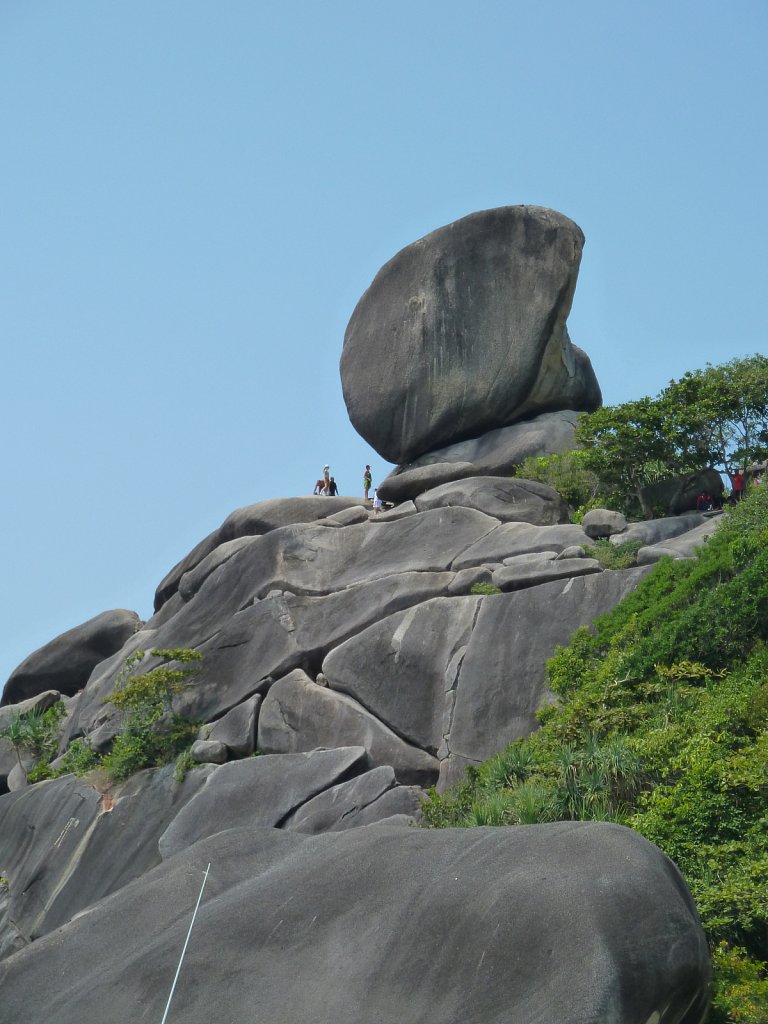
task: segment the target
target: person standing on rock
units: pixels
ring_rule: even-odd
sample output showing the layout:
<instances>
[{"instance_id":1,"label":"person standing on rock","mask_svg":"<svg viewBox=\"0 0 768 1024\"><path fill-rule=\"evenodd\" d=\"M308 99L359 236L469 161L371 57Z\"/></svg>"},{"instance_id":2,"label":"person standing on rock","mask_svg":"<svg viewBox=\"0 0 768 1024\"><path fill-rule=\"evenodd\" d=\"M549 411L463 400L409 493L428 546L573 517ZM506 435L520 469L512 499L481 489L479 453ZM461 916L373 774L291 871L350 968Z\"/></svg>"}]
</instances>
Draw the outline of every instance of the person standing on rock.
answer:
<instances>
[{"instance_id":1,"label":"person standing on rock","mask_svg":"<svg viewBox=\"0 0 768 1024\"><path fill-rule=\"evenodd\" d=\"M331 476L329 482L328 489L327 493L331 496L338 496L338 489L337 485L333 476Z\"/></svg>"},{"instance_id":2,"label":"person standing on rock","mask_svg":"<svg viewBox=\"0 0 768 1024\"><path fill-rule=\"evenodd\" d=\"M369 492L372 485L372 479L371 466L366 464L363 477L364 496L364 500L369 500Z\"/></svg>"},{"instance_id":3,"label":"person standing on rock","mask_svg":"<svg viewBox=\"0 0 768 1024\"><path fill-rule=\"evenodd\" d=\"M323 494L328 495L330 483L330 476L329 465L325 464L323 471L323 477L317 480L313 491L313 495Z\"/></svg>"},{"instance_id":4,"label":"person standing on rock","mask_svg":"<svg viewBox=\"0 0 768 1024\"><path fill-rule=\"evenodd\" d=\"M378 496L378 488L374 488L373 497L373 509L375 514L377 514L381 511L382 507L382 500Z\"/></svg>"}]
</instances>

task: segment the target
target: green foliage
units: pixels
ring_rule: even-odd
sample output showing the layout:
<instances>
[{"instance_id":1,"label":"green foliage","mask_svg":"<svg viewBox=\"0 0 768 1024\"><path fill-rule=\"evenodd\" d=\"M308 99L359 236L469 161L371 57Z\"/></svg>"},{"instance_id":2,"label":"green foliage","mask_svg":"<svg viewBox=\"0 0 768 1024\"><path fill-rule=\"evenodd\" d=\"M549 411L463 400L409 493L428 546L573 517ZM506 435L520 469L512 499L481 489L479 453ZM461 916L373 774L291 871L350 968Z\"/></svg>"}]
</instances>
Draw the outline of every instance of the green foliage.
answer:
<instances>
[{"instance_id":1,"label":"green foliage","mask_svg":"<svg viewBox=\"0 0 768 1024\"><path fill-rule=\"evenodd\" d=\"M605 486L622 494L625 500L622 511L632 512L631 502L638 502L646 518L653 518L653 510L649 504L643 490L651 475L657 478L660 463L667 468L669 475L690 469L680 457L680 428L675 417L675 408L668 400L644 398L615 406L605 406L592 413L581 417L577 430L577 440L584 448L584 463Z\"/></svg>"},{"instance_id":2,"label":"green foliage","mask_svg":"<svg viewBox=\"0 0 768 1024\"><path fill-rule=\"evenodd\" d=\"M476 582L471 585L470 593L474 595L487 596L502 593L499 587L489 583Z\"/></svg>"},{"instance_id":3,"label":"green foliage","mask_svg":"<svg viewBox=\"0 0 768 1024\"><path fill-rule=\"evenodd\" d=\"M716 981L713 1002L716 1018L734 1024L764 1024L768 1019L768 965L752 959L744 948L730 946L725 942L720 942L713 951Z\"/></svg>"},{"instance_id":4,"label":"green foliage","mask_svg":"<svg viewBox=\"0 0 768 1024\"><path fill-rule=\"evenodd\" d=\"M634 593L590 630L578 630L567 647L558 650L548 665L549 685L560 699L540 712L541 730L473 769L460 784L441 796L431 792L424 814L425 824L436 827L538 822L561 819L610 820L630 825L664 850L680 867L692 892L712 948L715 966L713 1023L768 1021L768 543L768 488L756 489L726 516L721 528L693 561L659 563Z\"/></svg>"},{"instance_id":5,"label":"green foliage","mask_svg":"<svg viewBox=\"0 0 768 1024\"><path fill-rule=\"evenodd\" d=\"M163 659L164 663L145 673L131 675L132 671L146 656L144 651L137 651L127 659L118 679L116 690L105 702L112 703L122 714L122 727L107 754L97 755L84 739L77 739L69 746L54 775L72 773L81 776L95 770L102 771L113 782L121 781L140 770L177 761L176 776L183 779L186 762L182 760L184 751L196 739L198 724L174 712L173 699L183 688L190 675L195 672L202 657L197 651L185 649L158 649L150 652L152 656ZM53 774L49 768L47 776L41 773L39 777L49 777Z\"/></svg>"},{"instance_id":6,"label":"green foliage","mask_svg":"<svg viewBox=\"0 0 768 1024\"><path fill-rule=\"evenodd\" d=\"M65 713L63 701L58 701L44 711L35 708L27 712L18 712L13 713L4 729L0 731L0 737L7 739L14 747L19 765L23 769L21 754L25 752L35 759L36 763L27 776L28 781L34 782L51 776L49 761L56 756L58 745L58 733L60 722Z\"/></svg>"},{"instance_id":7,"label":"green foliage","mask_svg":"<svg viewBox=\"0 0 768 1024\"><path fill-rule=\"evenodd\" d=\"M573 508L586 510L593 505L601 491L600 482L597 476L587 465L588 457L584 451L578 450L547 456L526 458L517 468L516 475L522 478L541 482L557 490L563 500Z\"/></svg>"},{"instance_id":8,"label":"green foliage","mask_svg":"<svg viewBox=\"0 0 768 1024\"><path fill-rule=\"evenodd\" d=\"M58 776L70 773L81 776L98 765L99 757L84 739L78 738L71 743L60 760L55 774Z\"/></svg>"},{"instance_id":9,"label":"green foliage","mask_svg":"<svg viewBox=\"0 0 768 1024\"><path fill-rule=\"evenodd\" d=\"M177 783L181 783L184 779L187 772L196 766L196 762L192 758L191 754L189 750L184 750L176 758L174 773L174 778Z\"/></svg>"},{"instance_id":10,"label":"green foliage","mask_svg":"<svg viewBox=\"0 0 768 1024\"><path fill-rule=\"evenodd\" d=\"M713 467L732 475L737 468L745 468L750 462L763 461L768 455L768 358L760 354L715 366L708 364L705 369L687 373L678 381L672 381L662 394L675 405L684 436L684 449L687 460L696 467Z\"/></svg>"},{"instance_id":11,"label":"green foliage","mask_svg":"<svg viewBox=\"0 0 768 1024\"><path fill-rule=\"evenodd\" d=\"M591 548L587 549L587 555L598 560L604 569L625 569L637 565L637 554L644 543L640 541L629 541L615 545L604 539L600 539L593 542Z\"/></svg>"},{"instance_id":12,"label":"green foliage","mask_svg":"<svg viewBox=\"0 0 768 1024\"><path fill-rule=\"evenodd\" d=\"M647 518L653 518L654 511L643 492L644 486L678 474L710 468L733 475L736 469L768 458L768 357L756 355L685 374L679 381L673 381L653 399L648 397L614 406L607 406L580 418L576 439L584 449L581 466L596 475L601 488L618 493L622 510L630 514L636 501Z\"/></svg>"},{"instance_id":13,"label":"green foliage","mask_svg":"<svg viewBox=\"0 0 768 1024\"><path fill-rule=\"evenodd\" d=\"M123 729L115 739L109 752L102 757L99 764L114 781L120 781L145 768L158 766L174 760L194 740L199 725L175 713L173 709L173 699L182 690L187 679L197 668L202 656L199 652L187 649L158 649L151 652L151 656L162 658L166 663L147 672L134 676L130 675L131 669L145 657L144 651L137 651L128 659L115 691L107 700L123 713ZM171 668L169 663L187 667Z\"/></svg>"}]
</instances>

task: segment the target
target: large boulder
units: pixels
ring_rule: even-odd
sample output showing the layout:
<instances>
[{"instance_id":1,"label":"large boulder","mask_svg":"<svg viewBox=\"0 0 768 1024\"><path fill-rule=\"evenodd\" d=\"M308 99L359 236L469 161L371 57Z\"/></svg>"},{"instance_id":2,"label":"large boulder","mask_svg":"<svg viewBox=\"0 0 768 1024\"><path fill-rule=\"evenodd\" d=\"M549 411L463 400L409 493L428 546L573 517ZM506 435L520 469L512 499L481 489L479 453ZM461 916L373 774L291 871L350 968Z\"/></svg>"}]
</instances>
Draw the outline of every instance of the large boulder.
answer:
<instances>
[{"instance_id":1,"label":"large boulder","mask_svg":"<svg viewBox=\"0 0 768 1024\"><path fill-rule=\"evenodd\" d=\"M264 701L259 721L258 748L263 753L297 753L325 747L362 746L365 750L370 764L374 766L391 766L400 781L428 786L437 780L440 765L433 756L403 740L358 702L343 694L316 684L301 670L295 670L272 686Z\"/></svg>"},{"instance_id":2,"label":"large boulder","mask_svg":"<svg viewBox=\"0 0 768 1024\"><path fill-rule=\"evenodd\" d=\"M580 413L572 410L564 410L540 415L514 424L487 432L477 437L436 449L394 469L379 486L379 496L385 501L402 501L414 498L429 488L451 481L479 475L501 476L513 474L525 458L564 453L576 447L575 429Z\"/></svg>"},{"instance_id":3,"label":"large boulder","mask_svg":"<svg viewBox=\"0 0 768 1024\"><path fill-rule=\"evenodd\" d=\"M584 238L580 228L567 218L543 207L517 206L478 212L437 230L402 250L381 269L354 311L345 335L340 367L344 396L353 426L386 460L400 464L441 446L473 437L540 412L563 409L592 410L600 404L600 392L587 356L571 344L565 325L573 297Z\"/></svg>"},{"instance_id":4,"label":"large boulder","mask_svg":"<svg viewBox=\"0 0 768 1024\"><path fill-rule=\"evenodd\" d=\"M689 531L672 539L640 548L637 555L637 561L639 565L651 565L663 557L670 557L676 560L694 557L695 551L704 545L717 530L722 521L721 516L715 516Z\"/></svg>"},{"instance_id":5,"label":"large boulder","mask_svg":"<svg viewBox=\"0 0 768 1024\"><path fill-rule=\"evenodd\" d=\"M709 494L717 504L722 504L724 485L721 475L715 469L703 469L690 474L679 475L647 485L643 490L644 497L651 506L663 509L670 516L696 510L698 497L702 494Z\"/></svg>"},{"instance_id":6,"label":"large boulder","mask_svg":"<svg viewBox=\"0 0 768 1024\"><path fill-rule=\"evenodd\" d=\"M91 1020L106 1024L157 1018L165 1004L207 865L210 873L173 1001L172 1018L190 1024L252 1020L315 1024L435 1024L452 1021L636 1024L702 1024L708 1004L709 961L706 942L691 897L677 869L652 844L627 828L605 823L570 822L514 828L426 830L378 825L314 836L260 828L229 830L200 842L0 965L3 1019L16 1024L79 1024Z\"/></svg>"},{"instance_id":7,"label":"large boulder","mask_svg":"<svg viewBox=\"0 0 768 1024\"><path fill-rule=\"evenodd\" d=\"M345 747L335 749L283 755L267 755L230 762L215 769L189 803L178 814L159 838L159 852L165 860L200 839L234 827L254 825L276 827L291 813L324 790L336 784L353 771L366 765L365 750L360 747Z\"/></svg>"},{"instance_id":8,"label":"large boulder","mask_svg":"<svg viewBox=\"0 0 768 1024\"><path fill-rule=\"evenodd\" d=\"M476 509L503 522L525 522L542 526L569 522L569 511L557 491L547 485L531 480L490 476L479 476L444 484L420 495L415 502L416 510L423 511L443 507L457 506Z\"/></svg>"},{"instance_id":9,"label":"large boulder","mask_svg":"<svg viewBox=\"0 0 768 1024\"><path fill-rule=\"evenodd\" d=\"M124 644L142 625L136 612L119 609L104 612L62 634L28 656L13 672L6 683L0 705L14 704L48 690L55 690L70 696L85 686L95 666L121 649Z\"/></svg>"}]
</instances>

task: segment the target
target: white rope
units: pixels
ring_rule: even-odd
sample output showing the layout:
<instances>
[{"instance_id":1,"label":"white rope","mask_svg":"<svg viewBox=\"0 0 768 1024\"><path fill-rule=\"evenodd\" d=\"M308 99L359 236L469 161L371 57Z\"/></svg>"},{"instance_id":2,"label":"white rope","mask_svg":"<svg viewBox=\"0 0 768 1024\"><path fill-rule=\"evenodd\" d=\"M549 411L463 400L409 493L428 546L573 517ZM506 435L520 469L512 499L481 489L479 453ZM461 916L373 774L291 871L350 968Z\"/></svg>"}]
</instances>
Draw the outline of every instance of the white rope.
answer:
<instances>
[{"instance_id":1,"label":"white rope","mask_svg":"<svg viewBox=\"0 0 768 1024\"><path fill-rule=\"evenodd\" d=\"M204 878L190 924L189 928L176 972L161 1023L165 1024L183 961L187 948L198 909L200 904L210 868L210 863L209 863L204 874Z\"/></svg>"}]
</instances>

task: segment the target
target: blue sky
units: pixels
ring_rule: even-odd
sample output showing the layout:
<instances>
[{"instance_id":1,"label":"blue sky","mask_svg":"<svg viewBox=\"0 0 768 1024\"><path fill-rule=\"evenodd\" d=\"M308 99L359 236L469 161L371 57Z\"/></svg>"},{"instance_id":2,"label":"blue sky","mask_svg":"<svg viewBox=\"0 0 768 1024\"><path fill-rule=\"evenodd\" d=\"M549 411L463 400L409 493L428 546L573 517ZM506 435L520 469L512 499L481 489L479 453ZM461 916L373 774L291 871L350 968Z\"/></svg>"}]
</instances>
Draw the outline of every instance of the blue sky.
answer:
<instances>
[{"instance_id":1,"label":"blue sky","mask_svg":"<svg viewBox=\"0 0 768 1024\"><path fill-rule=\"evenodd\" d=\"M686 370L766 349L766 131L768 7L763 0L608 2L351 2L267 4L252 0L4 0L0 6L0 294L2 446L0 684L27 654L59 633L108 608L125 607L149 616L155 586L171 566L235 508L266 498L307 493L327 461L345 493L358 493L361 468L369 460L379 481L389 469L351 429L343 402L337 370L344 330L355 304L383 262L423 234L473 211L520 202L550 206L575 219L587 242L569 328L573 341L588 351L609 404L652 393Z\"/></svg>"}]
</instances>

